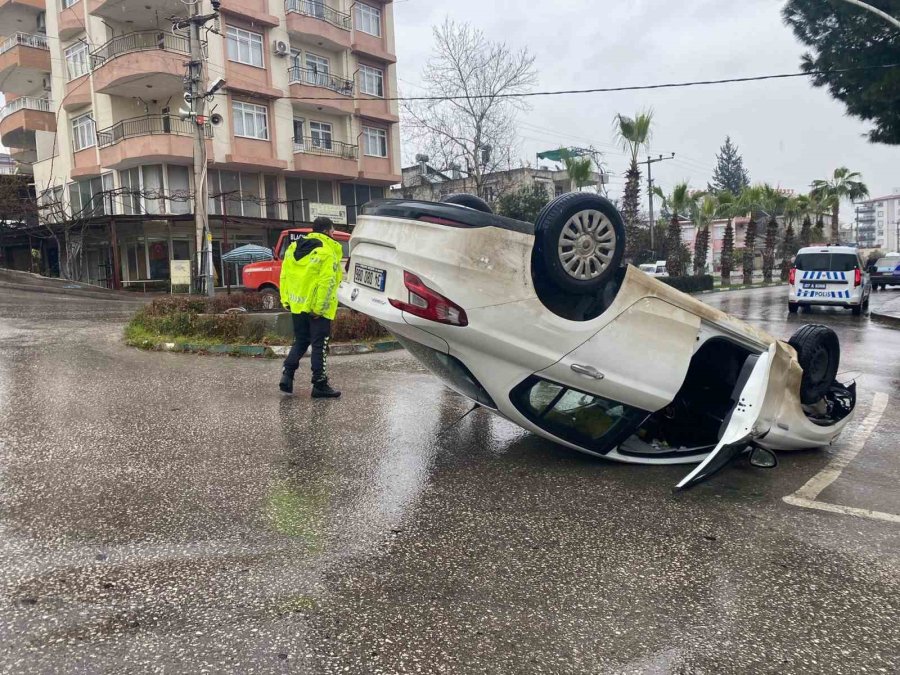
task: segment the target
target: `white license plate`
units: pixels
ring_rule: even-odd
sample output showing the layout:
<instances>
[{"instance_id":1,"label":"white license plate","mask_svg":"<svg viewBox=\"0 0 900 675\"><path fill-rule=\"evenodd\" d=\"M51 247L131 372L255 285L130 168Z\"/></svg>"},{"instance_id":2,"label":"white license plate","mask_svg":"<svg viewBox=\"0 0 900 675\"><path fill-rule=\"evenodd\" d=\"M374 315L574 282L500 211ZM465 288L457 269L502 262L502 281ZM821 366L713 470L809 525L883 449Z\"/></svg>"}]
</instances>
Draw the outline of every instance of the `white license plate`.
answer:
<instances>
[{"instance_id":1,"label":"white license plate","mask_svg":"<svg viewBox=\"0 0 900 675\"><path fill-rule=\"evenodd\" d=\"M385 270L375 268L364 265L355 264L354 273L354 279L355 283L381 291L384 291L385 286L386 272Z\"/></svg>"},{"instance_id":2,"label":"white license plate","mask_svg":"<svg viewBox=\"0 0 900 675\"><path fill-rule=\"evenodd\" d=\"M804 283L804 288L807 289L824 289L828 286L827 285L823 283Z\"/></svg>"}]
</instances>

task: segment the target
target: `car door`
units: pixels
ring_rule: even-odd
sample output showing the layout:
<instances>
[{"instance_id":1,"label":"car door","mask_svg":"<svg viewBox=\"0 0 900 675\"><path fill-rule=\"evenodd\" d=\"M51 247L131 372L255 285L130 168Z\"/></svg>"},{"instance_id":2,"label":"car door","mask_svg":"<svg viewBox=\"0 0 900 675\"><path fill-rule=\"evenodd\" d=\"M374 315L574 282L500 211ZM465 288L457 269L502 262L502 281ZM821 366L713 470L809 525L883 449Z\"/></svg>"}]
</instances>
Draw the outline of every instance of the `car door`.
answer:
<instances>
[{"instance_id":1,"label":"car door","mask_svg":"<svg viewBox=\"0 0 900 675\"><path fill-rule=\"evenodd\" d=\"M733 408L723 424L723 430L718 443L711 453L676 485L676 490L683 490L693 486L709 478L730 463L734 458L743 453L752 439L764 435L768 430L767 424L764 429L760 424L761 415L766 408L767 399L778 394L777 388L784 386L777 377L775 382L770 382L773 363L778 345L774 344L766 352L748 357L732 393Z\"/></svg>"},{"instance_id":2,"label":"car door","mask_svg":"<svg viewBox=\"0 0 900 675\"><path fill-rule=\"evenodd\" d=\"M585 342L552 365L535 374L540 377L649 411L656 411L670 403L684 381L697 343L701 320L699 316L656 297L644 297L629 307Z\"/></svg>"}]
</instances>

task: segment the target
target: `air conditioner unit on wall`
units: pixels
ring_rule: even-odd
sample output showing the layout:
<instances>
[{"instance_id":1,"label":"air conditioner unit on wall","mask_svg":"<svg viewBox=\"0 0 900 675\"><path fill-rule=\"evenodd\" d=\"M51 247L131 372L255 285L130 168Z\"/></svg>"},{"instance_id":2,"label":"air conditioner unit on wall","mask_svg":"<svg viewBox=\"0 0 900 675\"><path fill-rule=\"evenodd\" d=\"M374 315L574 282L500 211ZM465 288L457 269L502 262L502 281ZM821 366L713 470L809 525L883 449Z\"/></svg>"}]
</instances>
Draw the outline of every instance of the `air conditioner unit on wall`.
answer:
<instances>
[{"instance_id":1,"label":"air conditioner unit on wall","mask_svg":"<svg viewBox=\"0 0 900 675\"><path fill-rule=\"evenodd\" d=\"M283 57L287 56L290 52L290 48L288 43L282 40L274 40L273 47L275 55Z\"/></svg>"},{"instance_id":2,"label":"air conditioner unit on wall","mask_svg":"<svg viewBox=\"0 0 900 675\"><path fill-rule=\"evenodd\" d=\"M49 92L52 88L52 82L50 76L44 76L42 79L42 84L43 90Z\"/></svg>"},{"instance_id":3,"label":"air conditioner unit on wall","mask_svg":"<svg viewBox=\"0 0 900 675\"><path fill-rule=\"evenodd\" d=\"M36 27L36 31L39 33L46 34L46 12L40 12L37 16Z\"/></svg>"}]
</instances>

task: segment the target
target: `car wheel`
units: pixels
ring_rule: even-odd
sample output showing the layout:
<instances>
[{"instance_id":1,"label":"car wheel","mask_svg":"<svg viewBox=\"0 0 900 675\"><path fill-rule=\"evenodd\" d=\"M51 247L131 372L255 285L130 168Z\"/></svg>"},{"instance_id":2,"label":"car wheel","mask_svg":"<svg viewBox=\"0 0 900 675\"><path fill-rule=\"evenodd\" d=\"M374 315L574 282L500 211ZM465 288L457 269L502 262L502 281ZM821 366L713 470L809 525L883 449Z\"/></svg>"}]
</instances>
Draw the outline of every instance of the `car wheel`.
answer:
<instances>
[{"instance_id":1,"label":"car wheel","mask_svg":"<svg viewBox=\"0 0 900 675\"><path fill-rule=\"evenodd\" d=\"M622 263L625 243L625 227L622 217L610 201L598 195L587 193L568 193L556 198L546 205L539 215L535 225L535 243L532 274L546 277L558 290L578 294L587 294L599 291L614 275Z\"/></svg>"},{"instance_id":2,"label":"car wheel","mask_svg":"<svg viewBox=\"0 0 900 675\"><path fill-rule=\"evenodd\" d=\"M279 293L273 289L269 288L261 291L261 305L264 310L273 310L279 305L280 299Z\"/></svg>"},{"instance_id":3,"label":"car wheel","mask_svg":"<svg viewBox=\"0 0 900 675\"><path fill-rule=\"evenodd\" d=\"M794 303L789 303L788 308L789 313L793 314L797 313L799 308L798 304Z\"/></svg>"},{"instance_id":4,"label":"car wheel","mask_svg":"<svg viewBox=\"0 0 900 675\"><path fill-rule=\"evenodd\" d=\"M474 195L465 193L453 193L441 199L441 203L449 203L463 206L487 213L493 213L492 209L488 203L482 199Z\"/></svg>"},{"instance_id":5,"label":"car wheel","mask_svg":"<svg viewBox=\"0 0 900 675\"><path fill-rule=\"evenodd\" d=\"M839 366L840 354L839 342L835 332L826 326L817 324L808 324L799 329L790 339L788 343L797 351L798 361L803 371L800 392L801 402L805 404L815 404L827 391L834 381Z\"/></svg>"}]
</instances>

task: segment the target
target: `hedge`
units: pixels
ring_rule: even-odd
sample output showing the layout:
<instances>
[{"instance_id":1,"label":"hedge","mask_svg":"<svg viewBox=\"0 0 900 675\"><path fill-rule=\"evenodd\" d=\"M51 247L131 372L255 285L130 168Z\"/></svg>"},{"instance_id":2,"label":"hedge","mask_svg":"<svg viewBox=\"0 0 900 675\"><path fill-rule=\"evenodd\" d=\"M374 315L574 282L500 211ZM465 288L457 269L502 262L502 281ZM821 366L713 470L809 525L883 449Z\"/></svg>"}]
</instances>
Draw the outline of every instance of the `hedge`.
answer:
<instances>
[{"instance_id":1,"label":"hedge","mask_svg":"<svg viewBox=\"0 0 900 675\"><path fill-rule=\"evenodd\" d=\"M714 278L710 275L702 275L700 276L662 277L657 277L658 280L686 293L696 293L696 292L713 290L714 286Z\"/></svg>"}]
</instances>

